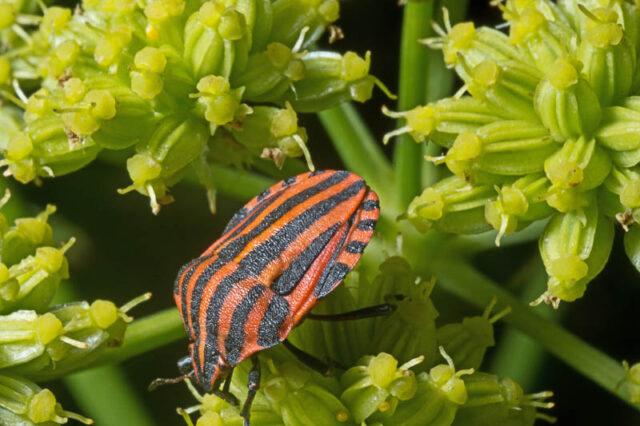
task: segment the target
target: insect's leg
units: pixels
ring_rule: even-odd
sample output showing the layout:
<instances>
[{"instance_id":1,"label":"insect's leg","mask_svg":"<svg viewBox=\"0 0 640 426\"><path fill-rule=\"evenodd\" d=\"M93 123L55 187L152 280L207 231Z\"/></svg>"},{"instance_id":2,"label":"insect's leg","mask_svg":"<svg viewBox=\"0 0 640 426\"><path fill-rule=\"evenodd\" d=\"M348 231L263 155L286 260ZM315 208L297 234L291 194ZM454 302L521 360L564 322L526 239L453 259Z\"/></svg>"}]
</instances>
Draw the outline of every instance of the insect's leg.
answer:
<instances>
[{"instance_id":1,"label":"insect's leg","mask_svg":"<svg viewBox=\"0 0 640 426\"><path fill-rule=\"evenodd\" d=\"M382 316L386 316L392 313L396 309L395 305L388 303L376 305L363 308L352 311L336 314L315 314L311 313L307 315L307 318L315 320L328 321L344 321L361 319Z\"/></svg>"},{"instance_id":2,"label":"insect's leg","mask_svg":"<svg viewBox=\"0 0 640 426\"><path fill-rule=\"evenodd\" d=\"M217 396L230 404L234 406L239 406L239 402L237 398L232 394L230 392L226 392L223 390L218 389L214 389L210 392Z\"/></svg>"},{"instance_id":3,"label":"insect's leg","mask_svg":"<svg viewBox=\"0 0 640 426\"><path fill-rule=\"evenodd\" d=\"M323 375L328 375L331 370L331 366L314 356L300 349L287 340L283 340L283 344L299 361L307 366L313 370Z\"/></svg>"},{"instance_id":4,"label":"insect's leg","mask_svg":"<svg viewBox=\"0 0 640 426\"><path fill-rule=\"evenodd\" d=\"M259 388L260 384L260 365L258 357L254 356L252 359L252 368L249 373L248 378L248 390L247 397L244 404L242 409L241 414L244 420L244 426L250 426L250 412L252 403Z\"/></svg>"},{"instance_id":5,"label":"insect's leg","mask_svg":"<svg viewBox=\"0 0 640 426\"><path fill-rule=\"evenodd\" d=\"M232 368L224 382L223 389L222 387L222 392L226 394L230 394L230 387L232 379L234 369Z\"/></svg>"},{"instance_id":6,"label":"insect's leg","mask_svg":"<svg viewBox=\"0 0 640 426\"><path fill-rule=\"evenodd\" d=\"M179 383L184 382L187 377L188 379L188 375L183 375L178 377L172 378L157 378L152 381L148 386L148 391L153 391L157 389L158 387L170 384L175 384Z\"/></svg>"}]
</instances>

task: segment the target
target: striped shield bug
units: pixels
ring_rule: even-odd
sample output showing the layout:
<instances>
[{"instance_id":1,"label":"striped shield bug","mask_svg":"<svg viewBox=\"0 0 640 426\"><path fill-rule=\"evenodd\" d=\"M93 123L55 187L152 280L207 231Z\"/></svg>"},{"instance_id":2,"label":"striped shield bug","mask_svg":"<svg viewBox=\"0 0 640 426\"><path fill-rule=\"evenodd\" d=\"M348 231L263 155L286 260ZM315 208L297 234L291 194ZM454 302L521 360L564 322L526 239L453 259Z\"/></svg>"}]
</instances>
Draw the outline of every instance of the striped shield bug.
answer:
<instances>
[{"instance_id":1,"label":"striped shield bug","mask_svg":"<svg viewBox=\"0 0 640 426\"><path fill-rule=\"evenodd\" d=\"M235 404L237 400L228 392L232 369L246 358L252 358L254 364L249 376L249 392L241 414L248 426L250 405L259 385L260 372L255 354L282 342L303 361L314 358L292 346L286 339L290 331L306 317L329 320L352 319L389 313L393 306L381 305L343 314L322 316L309 313L316 303L337 287L357 263L373 234L379 214L379 198L359 176L349 172L328 170L302 174L277 183L250 201L233 216L220 238L201 255L184 266L179 272L175 283L174 298L189 338L189 354L177 363L184 376L173 380L192 379L205 391L214 393ZM162 384L172 380L158 379Z\"/></svg>"}]
</instances>

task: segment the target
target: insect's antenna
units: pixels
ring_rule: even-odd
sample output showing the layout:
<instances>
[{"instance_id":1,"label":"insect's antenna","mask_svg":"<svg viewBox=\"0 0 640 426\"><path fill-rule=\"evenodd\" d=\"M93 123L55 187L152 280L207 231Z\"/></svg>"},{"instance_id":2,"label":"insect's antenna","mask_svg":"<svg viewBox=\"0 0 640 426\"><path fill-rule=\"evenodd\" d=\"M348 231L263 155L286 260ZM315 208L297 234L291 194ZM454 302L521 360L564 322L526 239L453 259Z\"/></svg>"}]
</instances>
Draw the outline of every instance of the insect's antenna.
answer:
<instances>
[{"instance_id":1,"label":"insect's antenna","mask_svg":"<svg viewBox=\"0 0 640 426\"><path fill-rule=\"evenodd\" d=\"M188 379L188 375L183 375L178 377L172 378L156 378L150 383L148 387L148 391L155 391L158 387L166 385L175 384L183 382Z\"/></svg>"}]
</instances>

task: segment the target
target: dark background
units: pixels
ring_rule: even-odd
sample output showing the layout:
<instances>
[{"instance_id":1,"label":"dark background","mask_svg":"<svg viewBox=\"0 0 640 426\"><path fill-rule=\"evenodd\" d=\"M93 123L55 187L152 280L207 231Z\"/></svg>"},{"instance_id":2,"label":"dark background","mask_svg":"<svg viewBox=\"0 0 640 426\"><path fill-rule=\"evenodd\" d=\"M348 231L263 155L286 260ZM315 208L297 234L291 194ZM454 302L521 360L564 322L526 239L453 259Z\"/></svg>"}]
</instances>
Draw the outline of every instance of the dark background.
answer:
<instances>
[{"instance_id":1,"label":"dark background","mask_svg":"<svg viewBox=\"0 0 640 426\"><path fill-rule=\"evenodd\" d=\"M183 184L173 190L177 202L165 208L158 217L151 216L146 199L136 194L120 196L114 190L129 184L125 170L97 163L84 170L46 183L43 188L25 187L22 192L33 204L35 211L48 202L57 204L59 212L52 221L62 227L67 221L78 227L68 231L78 237L79 242L70 253L73 285L80 298L109 298L121 303L148 290L154 291L154 299L134 311L135 316L142 316L172 306L171 291L174 276L181 265L198 254L218 236L227 220L240 203L220 196L218 216L210 216L202 190ZM605 271L591 284L584 298L574 304L563 304L560 310L563 325L574 333L617 359L640 360L640 343L637 337L640 300L640 278L625 257L619 234L613 253ZM556 359L543 355L541 366L530 373L534 379L526 386L529 392L550 389L556 393L557 406L551 413L559 418L559 425L640 425L639 414ZM347 37L335 46L338 50L373 51L373 72L392 88L396 87L401 10L393 0L344 0L341 24ZM149 394L145 387L154 377L176 375L175 361L186 352L186 342L182 341L125 362L122 366L128 379L159 425L179 425L183 422L175 413L175 407L189 405L193 401L182 386L171 386ZM513 249L493 251L477 259L477 266L497 280L504 279L536 255L537 246L533 243ZM340 163L326 136L314 117L306 116L303 120L310 132L311 148L319 168L340 167ZM372 101L359 108L378 139L395 124L383 118L379 112L380 104L390 102L377 93ZM469 16L478 23L493 25L499 21L499 16L486 0L471 0ZM444 296L440 296L439 309L473 315L478 312ZM73 399L61 384L51 384L65 407L82 411L82 407L74 407ZM491 366L491 350L486 365ZM123 418L120 424L129 425Z\"/></svg>"}]
</instances>

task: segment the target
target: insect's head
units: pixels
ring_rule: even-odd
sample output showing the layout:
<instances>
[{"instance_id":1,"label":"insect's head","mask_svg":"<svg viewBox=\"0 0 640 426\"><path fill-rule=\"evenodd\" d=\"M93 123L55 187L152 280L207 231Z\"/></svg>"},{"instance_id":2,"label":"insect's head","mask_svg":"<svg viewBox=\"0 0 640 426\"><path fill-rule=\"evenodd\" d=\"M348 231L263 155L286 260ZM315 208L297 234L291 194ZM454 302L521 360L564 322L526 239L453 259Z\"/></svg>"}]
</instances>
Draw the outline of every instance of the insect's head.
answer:
<instances>
[{"instance_id":1,"label":"insect's head","mask_svg":"<svg viewBox=\"0 0 640 426\"><path fill-rule=\"evenodd\" d=\"M190 355L182 358L178 362L178 367L183 374L188 375L188 377L193 378L199 387L206 392L209 392L217 387L217 384L229 375L229 369L222 357L215 353L212 357L208 357L198 363L200 356L195 350L195 346L191 343L189 350Z\"/></svg>"}]
</instances>

